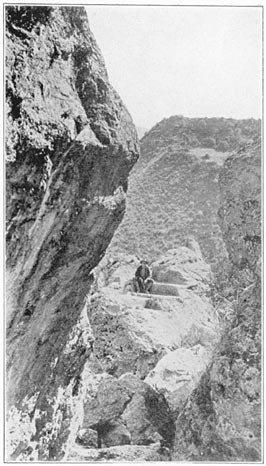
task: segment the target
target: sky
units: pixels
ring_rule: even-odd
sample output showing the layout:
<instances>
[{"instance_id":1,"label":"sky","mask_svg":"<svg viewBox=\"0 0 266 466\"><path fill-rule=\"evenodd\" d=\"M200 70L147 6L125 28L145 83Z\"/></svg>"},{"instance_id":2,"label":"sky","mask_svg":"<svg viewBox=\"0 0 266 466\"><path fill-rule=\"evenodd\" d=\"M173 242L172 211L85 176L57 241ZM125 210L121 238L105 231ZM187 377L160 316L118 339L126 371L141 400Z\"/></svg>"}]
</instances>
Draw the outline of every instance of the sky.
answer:
<instances>
[{"instance_id":1,"label":"sky","mask_svg":"<svg viewBox=\"0 0 266 466\"><path fill-rule=\"evenodd\" d=\"M135 125L148 129L164 118L174 115L183 115L189 117L261 118L262 58L262 9L254 7L218 7L116 6L88 6L87 10L90 26L104 57L110 81L122 98L133 118Z\"/></svg>"}]
</instances>

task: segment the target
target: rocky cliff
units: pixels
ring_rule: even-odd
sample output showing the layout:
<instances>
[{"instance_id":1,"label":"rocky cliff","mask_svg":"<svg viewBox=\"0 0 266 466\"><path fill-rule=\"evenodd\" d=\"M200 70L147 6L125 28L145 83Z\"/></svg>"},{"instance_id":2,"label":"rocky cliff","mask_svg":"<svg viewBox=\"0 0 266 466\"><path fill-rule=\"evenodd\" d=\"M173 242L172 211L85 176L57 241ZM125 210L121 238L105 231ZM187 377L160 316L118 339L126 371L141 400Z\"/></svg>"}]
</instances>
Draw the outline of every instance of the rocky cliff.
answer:
<instances>
[{"instance_id":1,"label":"rocky cliff","mask_svg":"<svg viewBox=\"0 0 266 466\"><path fill-rule=\"evenodd\" d=\"M107 254L106 249L123 216L128 175L138 156L138 140L130 116L110 84L101 54L90 30L84 9L79 7L28 7L8 6L6 10L7 145L6 184L7 255L6 308L7 335L7 456L8 460L130 461L193 460L260 461L260 155L259 138L260 122L255 120L193 119L174 117L160 122L142 139L142 156L132 175L127 215ZM228 257L231 263L230 299L219 298L215 304L212 272L204 257L214 264ZM132 281L138 262L137 253L151 258L153 282L150 294L137 292ZM196 236L203 252L192 238L184 240L188 233ZM221 231L216 216L218 206Z\"/></svg>"},{"instance_id":2,"label":"rocky cliff","mask_svg":"<svg viewBox=\"0 0 266 466\"><path fill-rule=\"evenodd\" d=\"M217 211L220 205L218 178L224 162L229 153L243 145L260 137L260 121L252 119L246 120L237 120L221 118L187 118L180 116L174 116L163 120L154 126L141 140L141 155L130 176L129 189L127 201L127 212L111 243L111 250L122 250L132 253L147 256L153 261L161 253L181 245L188 235L193 235L199 243L205 259L217 269L224 261L227 255L217 218Z\"/></svg>"},{"instance_id":3,"label":"rocky cliff","mask_svg":"<svg viewBox=\"0 0 266 466\"><path fill-rule=\"evenodd\" d=\"M225 242L234 271L230 281L234 283L236 291L233 316L212 359L212 363L203 376L198 386L177 418L175 440L175 452L173 460L238 461L244 462L261 461L261 350L261 286L260 269L261 247L261 151L259 144L251 144L233 154L226 162L220 178L222 206L219 212L222 231Z\"/></svg>"},{"instance_id":4,"label":"rocky cliff","mask_svg":"<svg viewBox=\"0 0 266 466\"><path fill-rule=\"evenodd\" d=\"M34 448L38 459L59 459L63 457L78 394L80 375L91 350L89 327L81 324L81 312L91 281L90 273L102 257L124 213L128 174L138 156L138 140L131 118L117 94L110 85L102 56L89 27L85 9L78 7L37 7L7 6L6 12L6 89L7 121L6 125L7 159L6 169L7 271L6 291L7 305L7 391L9 407L8 416L10 429L7 434L12 459L29 455Z\"/></svg>"}]
</instances>

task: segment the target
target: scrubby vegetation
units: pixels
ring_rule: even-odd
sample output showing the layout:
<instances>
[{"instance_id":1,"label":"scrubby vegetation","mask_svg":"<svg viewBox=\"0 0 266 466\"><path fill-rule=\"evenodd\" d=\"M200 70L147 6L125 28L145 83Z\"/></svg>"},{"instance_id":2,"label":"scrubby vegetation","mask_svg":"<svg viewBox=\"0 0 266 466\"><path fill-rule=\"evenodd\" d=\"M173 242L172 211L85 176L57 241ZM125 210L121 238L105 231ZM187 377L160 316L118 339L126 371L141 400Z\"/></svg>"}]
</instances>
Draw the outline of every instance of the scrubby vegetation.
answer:
<instances>
[{"instance_id":1,"label":"scrubby vegetation","mask_svg":"<svg viewBox=\"0 0 266 466\"><path fill-rule=\"evenodd\" d=\"M217 220L217 212L220 205L218 179L223 162L229 153L249 140L259 139L260 121L252 119L246 120L236 120L220 118L187 119L183 117L175 116L159 122L145 135L141 142L141 157L130 177L126 214L112 241L111 248L146 256L152 260L168 250L182 244L188 235L193 235L200 244L204 257L212 264L214 269L219 269L227 256Z\"/></svg>"},{"instance_id":2,"label":"scrubby vegetation","mask_svg":"<svg viewBox=\"0 0 266 466\"><path fill-rule=\"evenodd\" d=\"M145 147L145 152L150 152L159 147L169 145L178 142L181 147L199 147L212 148L218 151L226 152L235 150L241 145L251 142L259 136L261 122L252 118L240 120L221 118L186 118L182 116L173 116L163 120L154 126L144 137L142 141L142 146Z\"/></svg>"}]
</instances>

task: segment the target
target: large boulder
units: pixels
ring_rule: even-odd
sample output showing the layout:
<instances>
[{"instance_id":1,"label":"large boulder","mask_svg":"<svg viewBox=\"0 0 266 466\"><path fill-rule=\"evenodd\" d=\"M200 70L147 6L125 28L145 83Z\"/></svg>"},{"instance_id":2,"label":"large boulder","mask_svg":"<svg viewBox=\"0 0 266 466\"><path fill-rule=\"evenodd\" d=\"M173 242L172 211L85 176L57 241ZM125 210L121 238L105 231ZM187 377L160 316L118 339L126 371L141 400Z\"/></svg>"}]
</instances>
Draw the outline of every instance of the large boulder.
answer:
<instances>
[{"instance_id":1,"label":"large boulder","mask_svg":"<svg viewBox=\"0 0 266 466\"><path fill-rule=\"evenodd\" d=\"M156 366L148 375L145 379L145 382L158 391L163 394L168 403L173 414L175 414L182 404L196 387L210 360L210 353L207 349L200 345L197 345L190 348L180 348L167 354L158 362Z\"/></svg>"},{"instance_id":2,"label":"large boulder","mask_svg":"<svg viewBox=\"0 0 266 466\"><path fill-rule=\"evenodd\" d=\"M83 383L86 389L86 393L84 399L84 409L82 430L94 429L98 432L99 446L106 447L128 444L147 444L162 440L169 444L172 442L174 433L174 423L167 403L163 396L149 386L137 377L132 374L125 374L118 379L106 373L96 374L88 371L85 377L83 374Z\"/></svg>"},{"instance_id":3,"label":"large boulder","mask_svg":"<svg viewBox=\"0 0 266 466\"><path fill-rule=\"evenodd\" d=\"M120 290L124 290L126 283L130 281L134 275L137 268L139 264L137 257L130 255L119 253L112 255L107 253L105 256L94 270L95 279L97 284L97 289L101 290L106 287L113 289Z\"/></svg>"},{"instance_id":4,"label":"large boulder","mask_svg":"<svg viewBox=\"0 0 266 466\"><path fill-rule=\"evenodd\" d=\"M186 248L185 246L175 249L167 251L167 253L152 265L152 275L155 281L171 284L191 286L191 287L202 286L210 284L213 279L210 266L203 260L200 250L195 248L195 243L191 241L186 243L191 246Z\"/></svg>"},{"instance_id":5,"label":"large boulder","mask_svg":"<svg viewBox=\"0 0 266 466\"><path fill-rule=\"evenodd\" d=\"M100 260L124 214L128 174L138 156L138 140L132 120L119 97L109 83L102 55L90 30L85 9L80 7L26 6L8 5L6 9L6 19L7 163L6 167L7 273L7 392L9 407L15 405L19 412L14 419L14 410L9 411L10 423L24 425L22 419L28 415L33 427L26 436L26 444L34 436L40 460L57 460L64 458L64 446L68 441L74 403L72 397L78 395L80 374L91 351L79 320L84 298L92 282L91 271ZM18 434L18 440L10 445L12 457L22 436Z\"/></svg>"},{"instance_id":6,"label":"large boulder","mask_svg":"<svg viewBox=\"0 0 266 466\"><path fill-rule=\"evenodd\" d=\"M169 446L172 444L174 436L174 422L168 405L164 397L145 383L142 383L142 387L136 391L121 417L131 435L131 440L132 444L142 444L147 445L158 441L162 441Z\"/></svg>"},{"instance_id":7,"label":"large boulder","mask_svg":"<svg viewBox=\"0 0 266 466\"><path fill-rule=\"evenodd\" d=\"M134 393L142 389L143 385L143 381L140 378L133 374L129 372L128 372L126 373L125 373L119 377L119 380L127 390L130 394L131 396L132 397Z\"/></svg>"},{"instance_id":8,"label":"large boulder","mask_svg":"<svg viewBox=\"0 0 266 466\"><path fill-rule=\"evenodd\" d=\"M119 417L130 400L130 396L127 392L122 383L111 375L105 373L103 374L95 375L95 379L94 384L98 384L96 393L92 388L92 386L86 378L87 390L84 401L84 414L83 427L87 428L91 427L98 428Z\"/></svg>"},{"instance_id":9,"label":"large boulder","mask_svg":"<svg viewBox=\"0 0 266 466\"><path fill-rule=\"evenodd\" d=\"M80 429L77 434L76 442L81 445L92 448L98 448L98 434L96 430L90 429L82 428L84 429Z\"/></svg>"},{"instance_id":10,"label":"large boulder","mask_svg":"<svg viewBox=\"0 0 266 466\"><path fill-rule=\"evenodd\" d=\"M109 423L107 431L103 433L101 440L102 440L102 447L104 448L119 445L126 445L131 444L131 434L122 421L119 421L115 420L117 421L112 421Z\"/></svg>"},{"instance_id":11,"label":"large boulder","mask_svg":"<svg viewBox=\"0 0 266 466\"><path fill-rule=\"evenodd\" d=\"M180 297L164 296L159 300L151 295L141 297L116 293L108 294L106 289L103 294L98 295L90 306L89 317L95 340L94 355L100 362L102 370L117 376L129 371L143 378L147 375L165 353L183 346L193 346L199 343L207 347L212 347L218 339L217 326L217 318L209 301L202 298L192 291L188 290L180 290Z\"/></svg>"}]
</instances>

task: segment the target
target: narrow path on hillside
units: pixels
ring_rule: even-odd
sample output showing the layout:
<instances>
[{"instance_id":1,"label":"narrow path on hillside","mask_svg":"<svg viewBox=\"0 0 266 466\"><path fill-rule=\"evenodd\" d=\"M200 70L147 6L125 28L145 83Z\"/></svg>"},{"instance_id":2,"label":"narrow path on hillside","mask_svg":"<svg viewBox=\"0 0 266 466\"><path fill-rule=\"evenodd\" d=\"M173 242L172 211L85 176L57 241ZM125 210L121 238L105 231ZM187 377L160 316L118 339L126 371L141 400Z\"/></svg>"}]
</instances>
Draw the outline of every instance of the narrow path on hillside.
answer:
<instances>
[{"instance_id":1,"label":"narrow path on hillside","mask_svg":"<svg viewBox=\"0 0 266 466\"><path fill-rule=\"evenodd\" d=\"M142 176L157 162L167 154L167 151L163 151L163 152L159 154L155 157L151 159L145 167L138 176Z\"/></svg>"}]
</instances>

